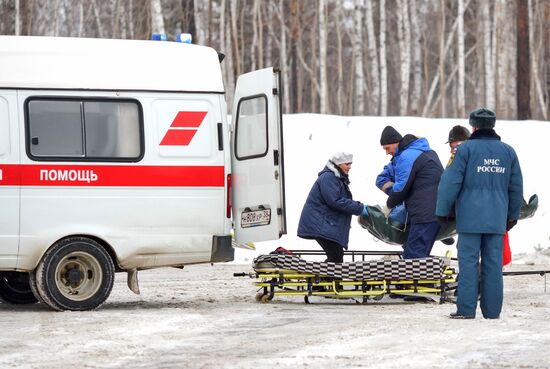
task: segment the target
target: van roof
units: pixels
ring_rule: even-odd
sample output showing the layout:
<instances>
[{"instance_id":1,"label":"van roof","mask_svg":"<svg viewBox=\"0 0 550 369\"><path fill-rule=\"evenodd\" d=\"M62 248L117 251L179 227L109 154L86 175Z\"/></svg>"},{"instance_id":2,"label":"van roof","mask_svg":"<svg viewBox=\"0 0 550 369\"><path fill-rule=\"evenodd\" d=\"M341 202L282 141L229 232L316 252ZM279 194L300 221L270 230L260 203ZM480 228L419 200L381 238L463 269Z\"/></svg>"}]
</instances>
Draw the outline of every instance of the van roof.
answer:
<instances>
[{"instance_id":1,"label":"van roof","mask_svg":"<svg viewBox=\"0 0 550 369\"><path fill-rule=\"evenodd\" d=\"M165 41L152 41L32 36L0 36L0 88L22 88L120 90L199 92L224 92L221 70L217 52L209 47Z\"/></svg>"}]
</instances>

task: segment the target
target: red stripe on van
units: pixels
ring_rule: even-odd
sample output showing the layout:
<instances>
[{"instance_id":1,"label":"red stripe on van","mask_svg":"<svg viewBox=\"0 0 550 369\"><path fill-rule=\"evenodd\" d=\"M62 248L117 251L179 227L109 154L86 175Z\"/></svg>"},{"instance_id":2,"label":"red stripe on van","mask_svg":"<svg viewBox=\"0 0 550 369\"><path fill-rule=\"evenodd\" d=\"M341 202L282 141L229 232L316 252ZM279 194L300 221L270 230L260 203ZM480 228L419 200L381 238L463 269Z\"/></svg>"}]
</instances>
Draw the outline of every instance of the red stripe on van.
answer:
<instances>
[{"instance_id":1,"label":"red stripe on van","mask_svg":"<svg viewBox=\"0 0 550 369\"><path fill-rule=\"evenodd\" d=\"M225 175L223 166L158 166L124 165L53 165L28 164L30 165L0 165L0 186L82 186L145 187L224 187Z\"/></svg>"}]
</instances>

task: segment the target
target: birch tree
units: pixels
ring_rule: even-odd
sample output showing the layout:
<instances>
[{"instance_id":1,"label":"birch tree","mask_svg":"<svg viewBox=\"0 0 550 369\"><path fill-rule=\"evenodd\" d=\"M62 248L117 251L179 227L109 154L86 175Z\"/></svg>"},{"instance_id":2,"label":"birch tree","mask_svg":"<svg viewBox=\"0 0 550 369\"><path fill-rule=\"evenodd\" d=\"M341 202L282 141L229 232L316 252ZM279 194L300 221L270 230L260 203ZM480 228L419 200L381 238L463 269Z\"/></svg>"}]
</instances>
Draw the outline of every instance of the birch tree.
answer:
<instances>
[{"instance_id":1,"label":"birch tree","mask_svg":"<svg viewBox=\"0 0 550 369\"><path fill-rule=\"evenodd\" d=\"M320 87L320 114L326 114L329 112L328 103L328 92L327 69L327 21L325 5L325 0L319 0L318 14L319 24L319 65Z\"/></svg>"},{"instance_id":2,"label":"birch tree","mask_svg":"<svg viewBox=\"0 0 550 369\"><path fill-rule=\"evenodd\" d=\"M458 0L457 28L457 43L458 75L457 99L458 107L458 115L461 117L465 116L465 71L464 40L465 36L464 31L464 0Z\"/></svg>"},{"instance_id":3,"label":"birch tree","mask_svg":"<svg viewBox=\"0 0 550 369\"><path fill-rule=\"evenodd\" d=\"M417 116L419 108L419 103L422 85L421 46L420 41L422 33L418 19L418 12L416 0L409 0L411 25L412 27L412 37L411 41L412 57L413 81L413 87L411 95L410 108L412 114Z\"/></svg>"},{"instance_id":4,"label":"birch tree","mask_svg":"<svg viewBox=\"0 0 550 369\"><path fill-rule=\"evenodd\" d=\"M492 24L490 16L489 1L480 1L481 12L481 16L483 32L484 67L485 85L485 106L491 109L495 109L495 81L494 72L492 32Z\"/></svg>"},{"instance_id":5,"label":"birch tree","mask_svg":"<svg viewBox=\"0 0 550 369\"><path fill-rule=\"evenodd\" d=\"M404 2L404 0L397 0L398 24L398 38L400 53L400 79L401 83L400 94L400 115L404 116L407 115L408 109L409 81L410 65L410 54L409 50L410 44L410 28L408 12L408 8Z\"/></svg>"},{"instance_id":6,"label":"birch tree","mask_svg":"<svg viewBox=\"0 0 550 369\"><path fill-rule=\"evenodd\" d=\"M385 0L380 0L380 14L379 18L380 22L379 36L380 44L380 107L380 115L385 116L387 115L387 73L386 50L386 4Z\"/></svg>"},{"instance_id":7,"label":"birch tree","mask_svg":"<svg viewBox=\"0 0 550 369\"><path fill-rule=\"evenodd\" d=\"M524 0L516 0L517 14L517 119L524 120L531 118L530 101L530 63L529 32L528 9L528 3Z\"/></svg>"},{"instance_id":8,"label":"birch tree","mask_svg":"<svg viewBox=\"0 0 550 369\"><path fill-rule=\"evenodd\" d=\"M362 36L363 32L363 24L364 0L356 0L355 5L354 16L355 20L354 45L353 55L355 60L354 71L355 76L354 80L355 82L353 112L356 114L361 115L365 113L364 104L364 87L365 81L364 77L363 52L363 40Z\"/></svg>"},{"instance_id":9,"label":"birch tree","mask_svg":"<svg viewBox=\"0 0 550 369\"><path fill-rule=\"evenodd\" d=\"M380 95L380 79L377 48L376 41L376 36L374 30L374 25L372 3L371 1L366 1L366 16L368 55L369 55L370 77L372 83L371 98L370 100L372 105L369 111L373 114L377 115L379 113Z\"/></svg>"},{"instance_id":10,"label":"birch tree","mask_svg":"<svg viewBox=\"0 0 550 369\"><path fill-rule=\"evenodd\" d=\"M164 23L162 8L161 0L150 0L151 27L152 33L157 33L166 34Z\"/></svg>"}]
</instances>

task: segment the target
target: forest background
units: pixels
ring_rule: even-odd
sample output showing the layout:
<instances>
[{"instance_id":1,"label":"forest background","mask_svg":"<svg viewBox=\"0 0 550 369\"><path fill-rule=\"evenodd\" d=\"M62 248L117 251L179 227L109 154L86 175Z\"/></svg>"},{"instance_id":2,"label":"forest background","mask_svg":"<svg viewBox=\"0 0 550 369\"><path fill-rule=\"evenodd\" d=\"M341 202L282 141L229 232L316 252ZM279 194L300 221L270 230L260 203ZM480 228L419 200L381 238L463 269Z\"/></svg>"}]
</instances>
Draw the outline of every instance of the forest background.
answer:
<instances>
[{"instance_id":1,"label":"forest background","mask_svg":"<svg viewBox=\"0 0 550 369\"><path fill-rule=\"evenodd\" d=\"M550 0L169 0L0 0L0 34L137 39L150 39L152 33L164 33L170 41L179 33L191 33L195 44L211 46L225 55L222 65L228 100L232 100L236 77L245 72L271 66L282 69L284 85L283 113L313 112L325 114L387 116L462 117L480 105L495 110L499 119L527 119L548 120L550 113ZM162 68L162 60L151 59L151 68Z\"/></svg>"}]
</instances>

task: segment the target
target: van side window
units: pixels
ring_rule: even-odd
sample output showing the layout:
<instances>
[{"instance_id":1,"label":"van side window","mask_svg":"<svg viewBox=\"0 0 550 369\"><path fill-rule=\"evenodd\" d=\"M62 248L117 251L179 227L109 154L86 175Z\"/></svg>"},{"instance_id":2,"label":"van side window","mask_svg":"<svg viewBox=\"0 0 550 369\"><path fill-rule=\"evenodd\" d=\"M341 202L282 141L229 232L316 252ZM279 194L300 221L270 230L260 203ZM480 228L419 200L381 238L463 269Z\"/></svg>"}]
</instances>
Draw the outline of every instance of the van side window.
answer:
<instances>
[{"instance_id":1,"label":"van side window","mask_svg":"<svg viewBox=\"0 0 550 369\"><path fill-rule=\"evenodd\" d=\"M243 98L239 101L237 110L235 130L235 155L238 160L243 160L266 156L268 148L268 142L267 99L265 95L260 95Z\"/></svg>"},{"instance_id":2,"label":"van side window","mask_svg":"<svg viewBox=\"0 0 550 369\"><path fill-rule=\"evenodd\" d=\"M141 109L137 101L129 100L72 99L44 98L31 98L26 101L27 135L27 151L30 157L36 160L64 160L137 161L143 156L143 129Z\"/></svg>"}]
</instances>

